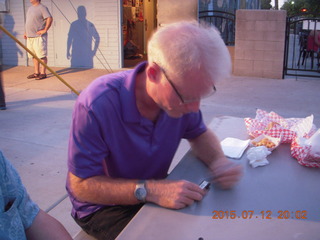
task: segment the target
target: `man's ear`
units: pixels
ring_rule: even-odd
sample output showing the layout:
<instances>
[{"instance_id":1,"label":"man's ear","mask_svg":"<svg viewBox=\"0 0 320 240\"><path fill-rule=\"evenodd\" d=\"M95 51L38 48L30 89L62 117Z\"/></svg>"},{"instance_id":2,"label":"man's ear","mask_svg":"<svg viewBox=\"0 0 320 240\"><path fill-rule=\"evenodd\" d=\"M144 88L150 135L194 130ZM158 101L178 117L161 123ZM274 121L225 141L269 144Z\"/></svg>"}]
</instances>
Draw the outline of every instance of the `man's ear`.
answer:
<instances>
[{"instance_id":1,"label":"man's ear","mask_svg":"<svg viewBox=\"0 0 320 240\"><path fill-rule=\"evenodd\" d=\"M160 67L156 64L154 63L152 63L148 65L147 70L147 76L149 80L155 82L159 81L159 72L161 71Z\"/></svg>"}]
</instances>

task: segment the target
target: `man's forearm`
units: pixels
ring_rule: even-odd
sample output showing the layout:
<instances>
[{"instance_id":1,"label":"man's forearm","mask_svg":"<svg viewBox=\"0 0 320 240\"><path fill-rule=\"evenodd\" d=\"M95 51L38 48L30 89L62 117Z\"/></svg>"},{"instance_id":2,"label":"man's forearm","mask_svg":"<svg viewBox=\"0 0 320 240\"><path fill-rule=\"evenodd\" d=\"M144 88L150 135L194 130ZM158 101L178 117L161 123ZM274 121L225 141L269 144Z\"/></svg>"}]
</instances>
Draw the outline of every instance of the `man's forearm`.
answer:
<instances>
[{"instance_id":1,"label":"man's forearm","mask_svg":"<svg viewBox=\"0 0 320 240\"><path fill-rule=\"evenodd\" d=\"M46 24L44 30L47 32L50 28L52 24L53 20L53 18L52 17L48 17L46 20Z\"/></svg>"},{"instance_id":2,"label":"man's forearm","mask_svg":"<svg viewBox=\"0 0 320 240\"><path fill-rule=\"evenodd\" d=\"M221 158L225 158L224 154L222 150L220 142L216 135L209 129L208 130L196 138L191 140L189 140L191 147L196 156L203 161L206 165L210 167L213 162L217 159Z\"/></svg>"},{"instance_id":3,"label":"man's forearm","mask_svg":"<svg viewBox=\"0 0 320 240\"><path fill-rule=\"evenodd\" d=\"M240 165L236 165L226 158L221 147L220 141L217 137L211 130L207 130L206 132L201 135L197 138L190 141L192 148L198 158L202 160L210 169L214 177L213 182L222 188L227 189L232 187L238 182L242 175L242 168Z\"/></svg>"},{"instance_id":4,"label":"man's forearm","mask_svg":"<svg viewBox=\"0 0 320 240\"><path fill-rule=\"evenodd\" d=\"M95 204L110 205L131 205L140 203L134 195L137 180L121 179L114 179L103 176L97 176L86 179L81 179L70 173L69 174L69 180L71 184L71 190L76 198L81 201ZM148 180L145 185L147 190L147 196L146 200L167 208L176 209L180 209L190 205L195 201L199 201L202 199L206 192L196 184L183 180L178 181L170 180Z\"/></svg>"},{"instance_id":5,"label":"man's forearm","mask_svg":"<svg viewBox=\"0 0 320 240\"><path fill-rule=\"evenodd\" d=\"M95 176L90 178L84 179L80 178L76 176L71 173L68 174L71 190L77 199L84 202L88 202L96 204L109 205L115 204L120 205L130 205L137 204L140 202L134 197L134 192L137 180L117 179L110 178L105 176Z\"/></svg>"}]
</instances>

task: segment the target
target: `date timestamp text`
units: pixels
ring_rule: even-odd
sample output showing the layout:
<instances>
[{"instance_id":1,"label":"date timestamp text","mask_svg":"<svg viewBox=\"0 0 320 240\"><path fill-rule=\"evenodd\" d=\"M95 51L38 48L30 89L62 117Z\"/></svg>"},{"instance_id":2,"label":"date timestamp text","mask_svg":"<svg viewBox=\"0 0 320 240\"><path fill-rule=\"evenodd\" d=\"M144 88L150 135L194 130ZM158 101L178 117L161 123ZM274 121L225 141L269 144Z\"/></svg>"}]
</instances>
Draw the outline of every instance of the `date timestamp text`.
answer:
<instances>
[{"instance_id":1,"label":"date timestamp text","mask_svg":"<svg viewBox=\"0 0 320 240\"><path fill-rule=\"evenodd\" d=\"M305 210L290 211L288 210L280 210L276 212L271 210L261 211L245 210L240 212L238 211L232 210L228 211L224 210L218 211L219 210L216 210L212 211L212 219L307 219L307 211Z\"/></svg>"}]
</instances>

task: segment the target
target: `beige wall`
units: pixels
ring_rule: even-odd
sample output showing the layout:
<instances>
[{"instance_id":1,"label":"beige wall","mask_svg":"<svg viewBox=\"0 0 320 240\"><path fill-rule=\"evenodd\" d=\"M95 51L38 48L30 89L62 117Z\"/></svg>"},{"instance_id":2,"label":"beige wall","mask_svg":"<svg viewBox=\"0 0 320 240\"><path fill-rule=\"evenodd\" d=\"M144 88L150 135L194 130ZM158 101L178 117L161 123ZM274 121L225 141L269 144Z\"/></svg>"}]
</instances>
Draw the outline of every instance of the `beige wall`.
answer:
<instances>
[{"instance_id":1,"label":"beige wall","mask_svg":"<svg viewBox=\"0 0 320 240\"><path fill-rule=\"evenodd\" d=\"M236 14L236 25L235 48L233 74L240 76L246 76L282 79L284 53L285 34L286 18L286 11L270 10L238 10Z\"/></svg>"},{"instance_id":2,"label":"beige wall","mask_svg":"<svg viewBox=\"0 0 320 240\"><path fill-rule=\"evenodd\" d=\"M227 48L228 48L232 63L233 69L232 67L232 72L234 72L234 65L235 51L235 47L233 46L227 46Z\"/></svg>"},{"instance_id":3,"label":"beige wall","mask_svg":"<svg viewBox=\"0 0 320 240\"><path fill-rule=\"evenodd\" d=\"M185 20L196 20L198 15L198 0L187 0L189 1L181 0L174 0L176 1L168 0L158 0L157 3L157 16L158 26L162 26L170 23Z\"/></svg>"}]
</instances>

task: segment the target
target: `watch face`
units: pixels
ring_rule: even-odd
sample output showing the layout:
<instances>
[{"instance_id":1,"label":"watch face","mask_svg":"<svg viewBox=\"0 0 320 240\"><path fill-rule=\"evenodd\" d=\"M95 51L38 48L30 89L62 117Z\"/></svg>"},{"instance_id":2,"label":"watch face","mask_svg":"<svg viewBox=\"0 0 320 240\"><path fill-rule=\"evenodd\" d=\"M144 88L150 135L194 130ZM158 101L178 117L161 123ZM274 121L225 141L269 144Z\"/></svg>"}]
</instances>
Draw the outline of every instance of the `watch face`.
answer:
<instances>
[{"instance_id":1,"label":"watch face","mask_svg":"<svg viewBox=\"0 0 320 240\"><path fill-rule=\"evenodd\" d=\"M140 188L142 187L138 188L135 192L135 194L138 200L143 201L144 201L147 193L145 188Z\"/></svg>"}]
</instances>

